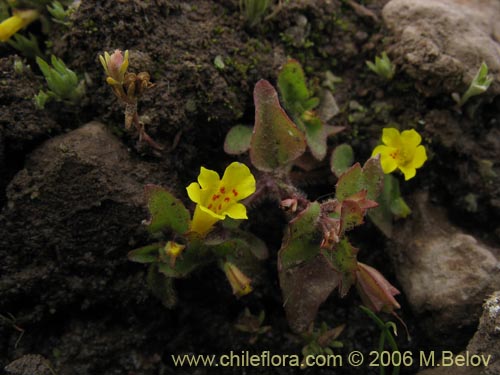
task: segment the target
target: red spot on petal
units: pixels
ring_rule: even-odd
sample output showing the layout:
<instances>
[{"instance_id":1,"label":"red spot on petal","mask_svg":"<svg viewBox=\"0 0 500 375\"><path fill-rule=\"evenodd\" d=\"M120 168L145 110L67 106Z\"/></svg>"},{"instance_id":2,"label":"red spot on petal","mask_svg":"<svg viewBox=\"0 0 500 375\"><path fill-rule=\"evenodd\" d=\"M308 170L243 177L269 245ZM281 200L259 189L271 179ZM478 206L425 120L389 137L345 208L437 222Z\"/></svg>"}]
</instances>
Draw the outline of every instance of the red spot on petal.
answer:
<instances>
[{"instance_id":1,"label":"red spot on petal","mask_svg":"<svg viewBox=\"0 0 500 375\"><path fill-rule=\"evenodd\" d=\"M224 194L225 192L225 187L221 187L220 189L220 193Z\"/></svg>"},{"instance_id":2,"label":"red spot on petal","mask_svg":"<svg viewBox=\"0 0 500 375\"><path fill-rule=\"evenodd\" d=\"M219 204L218 209L220 211L222 206L223 205Z\"/></svg>"},{"instance_id":3,"label":"red spot on petal","mask_svg":"<svg viewBox=\"0 0 500 375\"><path fill-rule=\"evenodd\" d=\"M238 193L235 189L232 189L232 191L235 197L239 194Z\"/></svg>"},{"instance_id":4,"label":"red spot on petal","mask_svg":"<svg viewBox=\"0 0 500 375\"><path fill-rule=\"evenodd\" d=\"M208 205L208 209L210 209L214 206L211 204L210 204Z\"/></svg>"},{"instance_id":5,"label":"red spot on petal","mask_svg":"<svg viewBox=\"0 0 500 375\"><path fill-rule=\"evenodd\" d=\"M231 200L229 199L231 198L228 197L224 198L225 203L226 202L229 202Z\"/></svg>"},{"instance_id":6,"label":"red spot on petal","mask_svg":"<svg viewBox=\"0 0 500 375\"><path fill-rule=\"evenodd\" d=\"M212 197L212 200L215 201L218 199L219 199L220 195L216 194L215 193Z\"/></svg>"}]
</instances>

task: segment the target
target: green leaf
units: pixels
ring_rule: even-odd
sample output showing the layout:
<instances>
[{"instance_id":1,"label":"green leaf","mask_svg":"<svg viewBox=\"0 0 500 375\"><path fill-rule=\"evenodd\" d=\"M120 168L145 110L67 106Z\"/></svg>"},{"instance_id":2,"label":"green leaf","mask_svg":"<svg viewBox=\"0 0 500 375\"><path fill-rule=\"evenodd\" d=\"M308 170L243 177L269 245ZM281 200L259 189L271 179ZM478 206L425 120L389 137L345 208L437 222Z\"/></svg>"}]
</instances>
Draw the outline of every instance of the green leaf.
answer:
<instances>
[{"instance_id":1,"label":"green leaf","mask_svg":"<svg viewBox=\"0 0 500 375\"><path fill-rule=\"evenodd\" d=\"M336 188L336 198L340 203L345 199L363 190L367 190L367 198L374 201L380 193L382 186L384 175L379 162L378 158L369 158L362 169L358 162L342 174L339 178Z\"/></svg>"},{"instance_id":2,"label":"green leaf","mask_svg":"<svg viewBox=\"0 0 500 375\"><path fill-rule=\"evenodd\" d=\"M174 266L170 263L159 263L158 268L161 273L168 277L177 278L183 278L187 276L197 268L206 264L213 260L209 255L207 249L202 246L193 246L188 245L184 251L176 258Z\"/></svg>"},{"instance_id":3,"label":"green leaf","mask_svg":"<svg viewBox=\"0 0 500 375\"><path fill-rule=\"evenodd\" d=\"M319 161L323 160L326 155L327 151L327 134L326 129L320 118L314 114L306 120L304 122L307 144L308 145L312 155Z\"/></svg>"},{"instance_id":4,"label":"green leaf","mask_svg":"<svg viewBox=\"0 0 500 375\"><path fill-rule=\"evenodd\" d=\"M393 222L393 218L403 218L408 216L411 212L411 210L401 196L400 191L399 182L397 178L390 174L384 175L383 188L380 196L376 200L379 206L369 211L368 216L377 227L388 237L392 237Z\"/></svg>"},{"instance_id":5,"label":"green leaf","mask_svg":"<svg viewBox=\"0 0 500 375\"><path fill-rule=\"evenodd\" d=\"M319 104L319 100L316 99L310 102L311 95L307 86L304 72L301 65L297 60L289 59L283 66L278 76L278 80L277 85L285 107L294 117L300 117L302 113L313 108Z\"/></svg>"},{"instance_id":6,"label":"green leaf","mask_svg":"<svg viewBox=\"0 0 500 375\"><path fill-rule=\"evenodd\" d=\"M151 217L148 226L148 230L152 233L160 231L160 230L169 229L181 235L188 231L190 223L190 214L189 212L179 199L175 198L170 192L160 186L152 185L146 185L145 192L148 207Z\"/></svg>"},{"instance_id":7,"label":"green leaf","mask_svg":"<svg viewBox=\"0 0 500 375\"><path fill-rule=\"evenodd\" d=\"M288 166L291 162L300 156L305 152L306 146L304 135L289 118L281 107L278 98L277 92L268 81L262 80L256 83L254 91L255 115L255 122L254 131L251 142L250 153L250 158L254 166L259 170L268 172Z\"/></svg>"},{"instance_id":8,"label":"green leaf","mask_svg":"<svg viewBox=\"0 0 500 375\"><path fill-rule=\"evenodd\" d=\"M320 214L320 204L317 202L313 202L289 223L288 230L286 234L281 248L278 254L280 265L285 270L289 268L312 259L319 253L322 236L321 232L317 226L318 221Z\"/></svg>"},{"instance_id":9,"label":"green leaf","mask_svg":"<svg viewBox=\"0 0 500 375\"><path fill-rule=\"evenodd\" d=\"M325 258L334 269L341 274L341 281L339 287L339 293L341 297L344 297L348 292L352 285L354 285L356 279L357 261L357 256L358 250L352 246L346 238L343 238L332 250L322 249L321 252Z\"/></svg>"},{"instance_id":10,"label":"green leaf","mask_svg":"<svg viewBox=\"0 0 500 375\"><path fill-rule=\"evenodd\" d=\"M354 154L353 150L351 146L347 144L341 144L334 149L331 156L330 163L331 171L338 177L348 169L349 169L352 164L354 160Z\"/></svg>"},{"instance_id":11,"label":"green leaf","mask_svg":"<svg viewBox=\"0 0 500 375\"><path fill-rule=\"evenodd\" d=\"M237 125L230 129L226 136L224 144L224 150L227 154L234 155L238 155L243 153L249 150L252 136L252 128L247 126Z\"/></svg>"},{"instance_id":12,"label":"green leaf","mask_svg":"<svg viewBox=\"0 0 500 375\"><path fill-rule=\"evenodd\" d=\"M160 300L164 306L170 309L174 307L177 303L177 296L173 284L173 279L166 276L160 273L158 269L158 265L152 264L148 270L147 279L147 283L154 296Z\"/></svg>"},{"instance_id":13,"label":"green leaf","mask_svg":"<svg viewBox=\"0 0 500 375\"><path fill-rule=\"evenodd\" d=\"M150 263L157 262L159 258L158 252L164 245L164 243L155 243L130 251L128 254L128 260L139 263Z\"/></svg>"}]
</instances>

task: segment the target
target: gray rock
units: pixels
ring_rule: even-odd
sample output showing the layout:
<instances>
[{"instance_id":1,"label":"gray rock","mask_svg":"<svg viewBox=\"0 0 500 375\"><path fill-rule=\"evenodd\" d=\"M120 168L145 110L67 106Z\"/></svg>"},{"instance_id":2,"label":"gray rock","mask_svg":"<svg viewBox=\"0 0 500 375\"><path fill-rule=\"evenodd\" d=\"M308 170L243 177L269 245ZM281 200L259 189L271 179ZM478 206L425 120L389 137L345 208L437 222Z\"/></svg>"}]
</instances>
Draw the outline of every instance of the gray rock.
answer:
<instances>
[{"instance_id":1,"label":"gray rock","mask_svg":"<svg viewBox=\"0 0 500 375\"><path fill-rule=\"evenodd\" d=\"M500 374L500 291L497 291L487 299L483 307L484 310L480 320L479 326L477 331L467 347L467 351L479 355L491 356L491 361L483 370L484 375L496 375Z\"/></svg>"},{"instance_id":2,"label":"gray rock","mask_svg":"<svg viewBox=\"0 0 500 375\"><path fill-rule=\"evenodd\" d=\"M494 253L498 253L498 249L491 249L471 236L450 224L443 212L429 203L426 193L416 194L412 215L394 233L394 241L389 251L395 265L396 275L413 310L421 317L420 321L430 337L439 340L441 344L446 340L467 339L461 329L477 324L484 299L495 290L500 289L500 264ZM456 346L459 342L454 340L452 345ZM465 346L466 342L461 343Z\"/></svg>"},{"instance_id":3,"label":"gray rock","mask_svg":"<svg viewBox=\"0 0 500 375\"><path fill-rule=\"evenodd\" d=\"M388 28L394 33L395 43L390 49L391 56L411 76L418 81L417 88L428 95L455 91L462 93L468 86L483 60L489 66L490 75L496 78L487 92L492 95L500 94L500 23L497 18L500 13L500 3L496 0L473 0L469 1L453 0L392 0L383 8L383 18Z\"/></svg>"},{"instance_id":4,"label":"gray rock","mask_svg":"<svg viewBox=\"0 0 500 375\"><path fill-rule=\"evenodd\" d=\"M51 367L50 362L40 355L32 354L27 354L15 360L5 367L5 371L10 375L53 375L54 373Z\"/></svg>"},{"instance_id":5,"label":"gray rock","mask_svg":"<svg viewBox=\"0 0 500 375\"><path fill-rule=\"evenodd\" d=\"M487 365L479 365L481 366L472 365L460 367L455 365L447 367L437 367L419 372L418 375L492 375L498 375L500 371L500 291L497 291L487 299L483 307L483 311L477 331L467 346L466 351L458 354L460 356L479 356L485 359L482 362L487 361ZM437 360L436 364L440 363Z\"/></svg>"}]
</instances>

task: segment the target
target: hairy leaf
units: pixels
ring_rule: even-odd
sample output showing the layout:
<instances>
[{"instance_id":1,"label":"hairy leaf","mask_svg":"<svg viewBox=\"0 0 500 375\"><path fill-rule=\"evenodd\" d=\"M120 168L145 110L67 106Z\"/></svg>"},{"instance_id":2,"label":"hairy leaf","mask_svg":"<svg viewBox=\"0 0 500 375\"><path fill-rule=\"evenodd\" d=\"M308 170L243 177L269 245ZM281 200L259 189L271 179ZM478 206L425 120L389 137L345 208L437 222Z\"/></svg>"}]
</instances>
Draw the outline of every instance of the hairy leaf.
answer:
<instances>
[{"instance_id":1,"label":"hairy leaf","mask_svg":"<svg viewBox=\"0 0 500 375\"><path fill-rule=\"evenodd\" d=\"M148 223L148 230L153 233L165 229L169 229L178 234L183 234L188 231L190 223L190 213L179 199L175 198L170 192L160 186L152 185L146 185L145 189L145 193L148 207L151 217Z\"/></svg>"},{"instance_id":2,"label":"hairy leaf","mask_svg":"<svg viewBox=\"0 0 500 375\"><path fill-rule=\"evenodd\" d=\"M331 171L338 177L348 169L350 168L354 160L354 155L352 147L349 145L344 143L336 147L333 151L331 156L330 163Z\"/></svg>"},{"instance_id":3,"label":"hairy leaf","mask_svg":"<svg viewBox=\"0 0 500 375\"><path fill-rule=\"evenodd\" d=\"M301 65L297 60L289 59L283 66L278 76L278 88L282 98L285 108L295 117L300 117L302 113L313 108L319 104L319 100L316 98L312 98L306 83L305 75Z\"/></svg>"},{"instance_id":4,"label":"hairy leaf","mask_svg":"<svg viewBox=\"0 0 500 375\"><path fill-rule=\"evenodd\" d=\"M252 134L252 130L249 126L237 125L230 129L226 136L224 144L224 150L227 154L234 155L238 155L243 153L249 150Z\"/></svg>"},{"instance_id":5,"label":"hairy leaf","mask_svg":"<svg viewBox=\"0 0 500 375\"><path fill-rule=\"evenodd\" d=\"M362 169L359 163L355 164L340 176L336 188L336 197L340 202L349 197L363 190L367 190L367 198L374 201L380 193L382 186L384 175L379 162L378 158L369 158Z\"/></svg>"},{"instance_id":6,"label":"hairy leaf","mask_svg":"<svg viewBox=\"0 0 500 375\"><path fill-rule=\"evenodd\" d=\"M320 204L317 202L313 202L289 223L288 229L281 248L278 255L281 267L287 269L314 258L319 252L322 235L317 225L320 214Z\"/></svg>"},{"instance_id":7,"label":"hairy leaf","mask_svg":"<svg viewBox=\"0 0 500 375\"><path fill-rule=\"evenodd\" d=\"M344 297L355 282L356 278L357 265L357 261L356 257L358 250L352 246L346 238L344 238L335 246L333 250L322 249L322 253L325 258L334 269L341 274L341 280L339 286L339 293L341 297Z\"/></svg>"},{"instance_id":8,"label":"hairy leaf","mask_svg":"<svg viewBox=\"0 0 500 375\"><path fill-rule=\"evenodd\" d=\"M256 83L254 91L255 113L255 122L250 150L250 157L253 165L258 169L264 171L272 171L286 166L305 152L306 146L304 135L289 118L281 107L278 99L277 92L268 81L262 80Z\"/></svg>"},{"instance_id":9,"label":"hairy leaf","mask_svg":"<svg viewBox=\"0 0 500 375\"><path fill-rule=\"evenodd\" d=\"M158 253L159 249L163 247L165 243L155 243L130 251L128 254L128 260L139 263L150 263L157 262L159 258Z\"/></svg>"}]
</instances>

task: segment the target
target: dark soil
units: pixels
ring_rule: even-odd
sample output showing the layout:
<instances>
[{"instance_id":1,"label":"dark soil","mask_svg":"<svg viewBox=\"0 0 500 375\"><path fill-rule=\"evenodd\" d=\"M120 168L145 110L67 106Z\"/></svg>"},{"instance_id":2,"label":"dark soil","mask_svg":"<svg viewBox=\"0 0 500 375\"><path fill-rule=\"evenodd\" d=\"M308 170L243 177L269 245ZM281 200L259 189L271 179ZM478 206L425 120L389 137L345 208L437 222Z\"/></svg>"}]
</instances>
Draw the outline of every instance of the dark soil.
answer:
<instances>
[{"instance_id":1,"label":"dark soil","mask_svg":"<svg viewBox=\"0 0 500 375\"><path fill-rule=\"evenodd\" d=\"M373 16L360 12L341 0L292 2L276 16L252 29L246 26L235 0L166 1L112 0L95 2L83 0L69 27L56 24L48 36L42 34L35 23L32 28L70 68L87 78L86 96L76 107L54 102L42 111L35 108L31 97L44 85L34 61L26 61L32 69L16 75L13 68L16 50L0 44L0 369L26 354L39 354L48 359L57 375L82 374L377 374L377 369L347 367L301 370L284 367L256 368L174 368L170 354L221 354L246 350L254 353L299 354L303 344L288 328L279 291L276 260L285 221L274 200L257 204L248 227L267 242L271 253L263 275L253 294L239 300L234 298L223 274L211 267L196 273L189 279L176 281L178 305L169 311L149 292L145 280L146 267L127 261L127 251L151 241L140 222L147 217L142 191L144 184L155 183L168 187L187 203L183 188L196 178L201 165L220 171L232 159L222 152L223 138L232 125L253 123L252 89L258 79L276 80L277 71L288 55L301 61L309 77L320 83L327 69L344 80L336 86L335 97L342 111L332 122L347 129L331 140L331 146L347 141L354 146L357 161L367 160L385 125L393 123L418 129L425 140L431 158L416 178L404 186L403 196L418 190L428 190L435 203L448 209L450 219L489 244L500 241L499 127L500 99L481 104L472 116L463 116L452 109L451 98L420 95L410 78L400 71L393 82L386 84L365 68L365 61L382 52L389 41L379 18L385 1L365 1ZM139 112L151 136L167 149L158 156L136 143L137 135L123 130L123 109L106 84L97 55L117 48L131 50L131 71L148 71L155 85L140 101ZM379 333L371 320L358 309L360 301L354 292L344 299L333 296L321 307L317 321L334 326L346 323L341 354L355 349L367 353L377 347ZM371 223L353 233L353 244L360 248L359 259L378 268L396 286L390 262L384 253L385 239ZM407 342L402 326L397 340L401 350L425 351L442 346L445 338L423 332L402 295L401 317L407 324L413 341ZM233 325L245 307L256 313L264 309L271 330L252 345L247 334L237 331ZM319 177L302 186L312 199L332 192L335 179ZM447 350L462 350L476 327L467 327L458 333L462 340ZM220 70L213 64L215 57L222 56L226 68ZM414 374L418 367L402 369L401 374ZM82 126L92 120L101 121L103 125ZM366 109L357 112L353 100Z\"/></svg>"}]
</instances>

